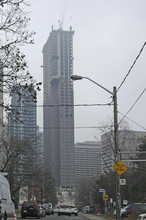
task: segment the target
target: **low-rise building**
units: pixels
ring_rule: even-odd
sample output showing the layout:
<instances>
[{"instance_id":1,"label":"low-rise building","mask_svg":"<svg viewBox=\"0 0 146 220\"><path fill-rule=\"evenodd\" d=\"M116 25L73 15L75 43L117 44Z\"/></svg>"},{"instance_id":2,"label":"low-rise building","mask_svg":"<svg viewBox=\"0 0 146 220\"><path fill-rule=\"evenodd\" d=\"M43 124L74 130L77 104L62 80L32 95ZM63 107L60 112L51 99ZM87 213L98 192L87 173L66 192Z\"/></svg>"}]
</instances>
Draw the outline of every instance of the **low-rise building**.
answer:
<instances>
[{"instance_id":1,"label":"low-rise building","mask_svg":"<svg viewBox=\"0 0 146 220\"><path fill-rule=\"evenodd\" d=\"M75 144L75 148L74 152L75 156L75 182L77 183L80 179L85 177L89 179L101 173L101 143L99 142L88 141L84 142Z\"/></svg>"},{"instance_id":2,"label":"low-rise building","mask_svg":"<svg viewBox=\"0 0 146 220\"><path fill-rule=\"evenodd\" d=\"M122 160L126 166L131 166L132 164L129 160L132 158L136 158L136 152L138 148L139 144L141 144L143 139L146 138L146 132L140 131L122 130L121 129L118 133L118 143L120 158L120 160ZM109 131L101 136L102 154L102 165L103 171L108 171L113 169L113 165L115 164L115 156L114 137L114 133L113 131Z\"/></svg>"}]
</instances>

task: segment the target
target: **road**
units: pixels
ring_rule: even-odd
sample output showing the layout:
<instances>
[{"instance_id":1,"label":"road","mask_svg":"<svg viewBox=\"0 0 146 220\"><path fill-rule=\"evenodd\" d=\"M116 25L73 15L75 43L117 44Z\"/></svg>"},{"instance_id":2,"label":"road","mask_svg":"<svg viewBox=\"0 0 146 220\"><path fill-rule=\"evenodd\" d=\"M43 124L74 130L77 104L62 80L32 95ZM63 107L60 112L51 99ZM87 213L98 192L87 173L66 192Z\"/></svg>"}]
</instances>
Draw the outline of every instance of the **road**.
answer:
<instances>
[{"instance_id":1,"label":"road","mask_svg":"<svg viewBox=\"0 0 146 220\"><path fill-rule=\"evenodd\" d=\"M77 216L72 215L71 217L69 216L64 215L58 216L58 214L53 214L55 215L51 215L38 219L41 220L88 220L88 219L80 215L80 214ZM25 219L32 220L36 219L38 218L34 218L28 217ZM22 218L19 217L16 219L20 220Z\"/></svg>"}]
</instances>

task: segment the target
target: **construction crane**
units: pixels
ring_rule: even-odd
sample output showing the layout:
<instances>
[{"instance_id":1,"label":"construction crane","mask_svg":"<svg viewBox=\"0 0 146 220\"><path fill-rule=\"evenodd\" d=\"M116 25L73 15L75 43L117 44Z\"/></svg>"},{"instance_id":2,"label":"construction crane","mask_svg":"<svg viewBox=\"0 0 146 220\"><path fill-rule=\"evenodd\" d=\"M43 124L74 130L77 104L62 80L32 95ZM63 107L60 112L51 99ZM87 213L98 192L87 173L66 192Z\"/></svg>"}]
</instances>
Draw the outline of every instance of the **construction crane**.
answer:
<instances>
[{"instance_id":1,"label":"construction crane","mask_svg":"<svg viewBox=\"0 0 146 220\"><path fill-rule=\"evenodd\" d=\"M63 25L65 14L66 9L67 5L67 0L66 0L64 6L63 12L61 13L60 18L58 21L59 25L59 29L62 30L63 29Z\"/></svg>"}]
</instances>

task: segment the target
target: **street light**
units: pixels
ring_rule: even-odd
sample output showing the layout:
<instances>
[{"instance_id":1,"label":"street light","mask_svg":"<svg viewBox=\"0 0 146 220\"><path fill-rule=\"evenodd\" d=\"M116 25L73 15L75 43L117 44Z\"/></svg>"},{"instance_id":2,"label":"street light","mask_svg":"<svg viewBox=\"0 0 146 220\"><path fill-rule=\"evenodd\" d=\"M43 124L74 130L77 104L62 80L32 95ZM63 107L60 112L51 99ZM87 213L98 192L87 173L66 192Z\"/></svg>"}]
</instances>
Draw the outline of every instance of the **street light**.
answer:
<instances>
[{"instance_id":1,"label":"street light","mask_svg":"<svg viewBox=\"0 0 146 220\"><path fill-rule=\"evenodd\" d=\"M110 91L93 80L87 77L84 77L76 75L72 75L71 78L71 79L75 81L78 80L86 79L90 81L98 86L112 95L113 99L114 107L114 136L115 152L115 165L119 160L119 153L118 136L118 122L117 105L117 94L116 87L113 87L113 92ZM119 177L117 173L116 174L116 205L117 203L116 208L116 220L119 220L120 218L120 211L121 207L120 198L120 188Z\"/></svg>"}]
</instances>

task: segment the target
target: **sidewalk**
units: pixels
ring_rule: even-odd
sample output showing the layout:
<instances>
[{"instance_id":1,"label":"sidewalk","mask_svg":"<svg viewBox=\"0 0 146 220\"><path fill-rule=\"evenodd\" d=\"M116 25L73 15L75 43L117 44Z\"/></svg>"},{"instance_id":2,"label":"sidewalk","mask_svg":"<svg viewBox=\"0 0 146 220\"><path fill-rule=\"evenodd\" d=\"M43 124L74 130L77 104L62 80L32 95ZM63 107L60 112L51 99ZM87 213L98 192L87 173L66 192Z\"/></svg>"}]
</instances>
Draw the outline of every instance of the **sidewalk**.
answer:
<instances>
[{"instance_id":1,"label":"sidewalk","mask_svg":"<svg viewBox=\"0 0 146 220\"><path fill-rule=\"evenodd\" d=\"M99 214L99 216L96 214L89 214L81 213L81 212L79 213L88 219L91 220L110 220L114 219L114 218L107 216L102 215L101 217Z\"/></svg>"}]
</instances>

